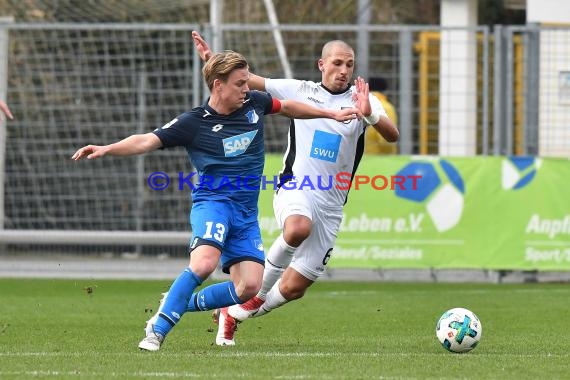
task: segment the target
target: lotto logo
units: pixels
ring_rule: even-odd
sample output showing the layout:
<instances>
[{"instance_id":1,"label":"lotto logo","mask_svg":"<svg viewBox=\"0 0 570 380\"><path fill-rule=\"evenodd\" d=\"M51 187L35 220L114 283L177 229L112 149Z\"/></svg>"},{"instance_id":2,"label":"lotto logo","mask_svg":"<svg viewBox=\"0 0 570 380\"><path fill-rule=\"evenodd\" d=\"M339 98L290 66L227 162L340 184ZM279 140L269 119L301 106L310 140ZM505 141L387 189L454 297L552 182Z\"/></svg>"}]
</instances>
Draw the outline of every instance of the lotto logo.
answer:
<instances>
[{"instance_id":1,"label":"lotto logo","mask_svg":"<svg viewBox=\"0 0 570 380\"><path fill-rule=\"evenodd\" d=\"M243 154L247 149L253 140L258 131L257 129L252 131L248 132L238 135L232 137L226 138L222 140L224 149L225 156L230 157L237 156Z\"/></svg>"}]
</instances>

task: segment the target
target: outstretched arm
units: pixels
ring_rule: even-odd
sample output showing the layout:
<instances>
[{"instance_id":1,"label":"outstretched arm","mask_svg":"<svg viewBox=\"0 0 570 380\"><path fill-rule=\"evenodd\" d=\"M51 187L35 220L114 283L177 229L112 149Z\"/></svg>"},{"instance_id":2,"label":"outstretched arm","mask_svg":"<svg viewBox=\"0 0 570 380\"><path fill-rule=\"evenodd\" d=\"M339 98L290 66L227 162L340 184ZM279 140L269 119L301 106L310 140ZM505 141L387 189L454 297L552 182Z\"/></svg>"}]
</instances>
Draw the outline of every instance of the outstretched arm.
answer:
<instances>
[{"instance_id":1,"label":"outstretched arm","mask_svg":"<svg viewBox=\"0 0 570 380\"><path fill-rule=\"evenodd\" d=\"M11 112L6 103L0 100L0 110L5 114L7 118L12 119L13 119L13 116Z\"/></svg>"},{"instance_id":2,"label":"outstretched arm","mask_svg":"<svg viewBox=\"0 0 570 380\"><path fill-rule=\"evenodd\" d=\"M92 145L88 145L77 150L71 158L76 161L85 157L88 159L93 159L101 157L105 155L122 156L128 156L140 154L155 150L162 146L161 140L153 133L147 133L145 134L140 134L132 135L122 140L115 143L103 146Z\"/></svg>"},{"instance_id":3,"label":"outstretched arm","mask_svg":"<svg viewBox=\"0 0 570 380\"><path fill-rule=\"evenodd\" d=\"M279 113L290 118L301 119L324 118L329 118L340 122L349 121L362 115L357 108L353 108L338 110L317 108L310 105L293 100L281 100L281 108Z\"/></svg>"},{"instance_id":4,"label":"outstretched arm","mask_svg":"<svg viewBox=\"0 0 570 380\"><path fill-rule=\"evenodd\" d=\"M399 132L395 124L386 116L374 113L370 105L369 90L369 85L363 78L359 77L355 80L356 94L356 105L364 117L365 121L369 123L378 133L383 136L386 141L391 142L396 142L399 137Z\"/></svg>"},{"instance_id":5,"label":"outstretched arm","mask_svg":"<svg viewBox=\"0 0 570 380\"><path fill-rule=\"evenodd\" d=\"M192 31L192 37L196 48L199 54L201 59L205 62L206 62L210 59L213 54L209 46L199 33L196 31Z\"/></svg>"},{"instance_id":6,"label":"outstretched arm","mask_svg":"<svg viewBox=\"0 0 570 380\"><path fill-rule=\"evenodd\" d=\"M193 31L192 36L195 46L202 60L205 62L209 60L213 54L208 44L197 31ZM250 73L248 84L249 88L254 90L265 91L265 78L254 74Z\"/></svg>"}]
</instances>

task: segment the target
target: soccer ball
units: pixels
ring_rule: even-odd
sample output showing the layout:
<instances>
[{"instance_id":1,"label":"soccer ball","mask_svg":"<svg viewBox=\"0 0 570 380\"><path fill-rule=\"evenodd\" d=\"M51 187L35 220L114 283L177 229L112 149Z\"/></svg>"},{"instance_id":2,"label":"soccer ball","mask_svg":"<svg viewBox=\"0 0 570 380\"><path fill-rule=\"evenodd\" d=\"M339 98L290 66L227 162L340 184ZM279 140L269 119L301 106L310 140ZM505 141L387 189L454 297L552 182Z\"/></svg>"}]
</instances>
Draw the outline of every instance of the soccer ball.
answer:
<instances>
[{"instance_id":1,"label":"soccer ball","mask_svg":"<svg viewBox=\"0 0 570 380\"><path fill-rule=\"evenodd\" d=\"M465 186L462 178L458 170L447 160L434 157L412 157L412 161L396 173L396 176L405 176L411 175L422 176L417 181L417 187L414 189L410 187L403 189L396 187L395 192L396 196L414 202L423 204L435 227L438 232L444 232L456 226L460 221L464 205Z\"/></svg>"},{"instance_id":2,"label":"soccer ball","mask_svg":"<svg viewBox=\"0 0 570 380\"><path fill-rule=\"evenodd\" d=\"M458 353L462 353L470 351L477 346L481 338L482 332L482 326L480 321L476 315L468 309L462 308L454 308L447 311L441 316L436 325L436 336L444 348L451 352Z\"/></svg>"}]
</instances>

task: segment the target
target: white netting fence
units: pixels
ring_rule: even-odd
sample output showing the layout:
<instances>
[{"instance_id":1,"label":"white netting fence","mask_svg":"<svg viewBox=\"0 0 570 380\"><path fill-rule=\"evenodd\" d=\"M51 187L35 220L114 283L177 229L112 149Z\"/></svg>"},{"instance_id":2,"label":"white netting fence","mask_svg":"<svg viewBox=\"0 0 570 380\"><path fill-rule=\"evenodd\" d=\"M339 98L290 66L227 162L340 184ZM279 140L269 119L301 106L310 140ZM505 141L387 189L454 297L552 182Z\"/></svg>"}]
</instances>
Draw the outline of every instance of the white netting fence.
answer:
<instances>
[{"instance_id":1,"label":"white netting fence","mask_svg":"<svg viewBox=\"0 0 570 380\"><path fill-rule=\"evenodd\" d=\"M8 127L6 158L5 229L148 230L187 230L187 222L179 216L189 207L187 193L176 191L152 192L140 180L154 171L174 172L186 171L189 167L183 151L161 151L149 156L130 158L107 158L90 162L72 162L69 157L77 148L89 143L108 144L136 132L148 132L165 123L200 100L194 69L200 69L193 54L190 26L181 30L164 27L131 29L85 26L68 28L16 29L11 34L9 97L12 109L19 117Z\"/></svg>"},{"instance_id":2,"label":"white netting fence","mask_svg":"<svg viewBox=\"0 0 570 380\"><path fill-rule=\"evenodd\" d=\"M174 185L163 191L154 191L146 185L146 179L152 172L161 171L176 179L177 173L190 171L185 152L181 150L168 150L131 158L110 157L88 162L72 162L69 157L77 148L87 144L108 144L136 132L145 133L163 125L182 112L201 102L205 95L200 70L201 64L193 48L191 33L198 25L62 24L44 24L36 26L17 24L9 32L9 75L8 92L11 108L18 117L8 125L5 186L5 229L172 231L188 230L186 214L190 206L187 187L182 192ZM356 31L343 31L341 27L334 31L316 33L312 30L284 33L291 48L290 61L297 77L319 80L316 61L323 43L332 38L343 38L353 44ZM224 33L224 45L248 55L254 69L268 76L283 77L283 70L275 54L270 30L229 30ZM287 120L281 117L270 117L268 121L266 148L270 152L283 153L286 146ZM375 35L375 49L393 53L394 32L383 32ZM381 64L375 66L396 77L396 57L390 56Z\"/></svg>"}]
</instances>

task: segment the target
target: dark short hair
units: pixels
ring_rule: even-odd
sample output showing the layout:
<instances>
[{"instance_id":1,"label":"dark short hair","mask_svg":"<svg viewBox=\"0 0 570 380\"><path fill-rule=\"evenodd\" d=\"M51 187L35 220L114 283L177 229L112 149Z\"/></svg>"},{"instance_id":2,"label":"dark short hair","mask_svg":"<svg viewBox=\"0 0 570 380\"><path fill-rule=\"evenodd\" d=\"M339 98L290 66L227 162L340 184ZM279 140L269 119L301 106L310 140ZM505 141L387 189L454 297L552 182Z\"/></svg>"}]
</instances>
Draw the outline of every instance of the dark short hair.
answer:
<instances>
[{"instance_id":1,"label":"dark short hair","mask_svg":"<svg viewBox=\"0 0 570 380\"><path fill-rule=\"evenodd\" d=\"M385 91L388 87L388 83L386 79L383 77L371 77L369 80L369 87L371 91L377 91L381 92Z\"/></svg>"}]
</instances>

